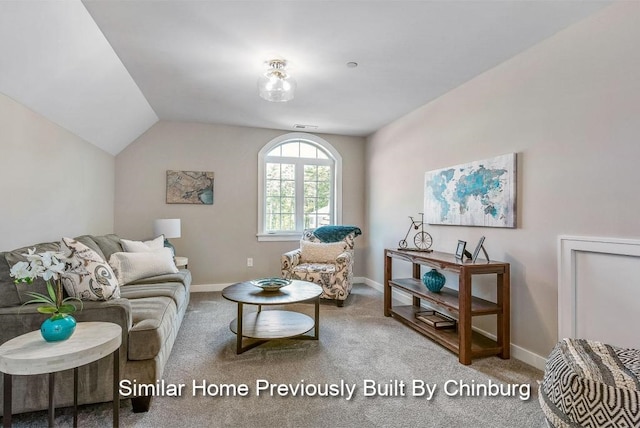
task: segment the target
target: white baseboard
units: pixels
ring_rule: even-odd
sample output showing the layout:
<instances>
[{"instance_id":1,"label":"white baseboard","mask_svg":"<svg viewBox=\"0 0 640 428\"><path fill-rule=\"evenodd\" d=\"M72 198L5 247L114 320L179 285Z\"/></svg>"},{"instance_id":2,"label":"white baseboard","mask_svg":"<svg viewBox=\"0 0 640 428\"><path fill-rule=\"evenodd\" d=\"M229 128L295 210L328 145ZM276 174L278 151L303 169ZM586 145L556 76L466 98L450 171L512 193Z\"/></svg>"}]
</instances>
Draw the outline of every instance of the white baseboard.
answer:
<instances>
[{"instance_id":1,"label":"white baseboard","mask_svg":"<svg viewBox=\"0 0 640 428\"><path fill-rule=\"evenodd\" d=\"M214 292L221 291L226 287L230 285L232 285L232 283L224 283L222 284L193 284L192 283L190 292L192 293L203 292Z\"/></svg>"},{"instance_id":2,"label":"white baseboard","mask_svg":"<svg viewBox=\"0 0 640 428\"><path fill-rule=\"evenodd\" d=\"M384 293L384 289L383 284L378 283L367 278L363 278L361 282L370 287L373 288L382 293ZM411 300L409 297L409 301L411 302Z\"/></svg>"},{"instance_id":3,"label":"white baseboard","mask_svg":"<svg viewBox=\"0 0 640 428\"><path fill-rule=\"evenodd\" d=\"M226 287L234 283L225 283L221 284L191 284L191 293L206 292L213 292L222 291ZM363 277L353 277L353 283L363 283L367 280ZM379 289L382 291L382 288Z\"/></svg>"},{"instance_id":4,"label":"white baseboard","mask_svg":"<svg viewBox=\"0 0 640 428\"><path fill-rule=\"evenodd\" d=\"M511 344L511 356L540 370L544 370L546 361L546 358L532 352L517 345ZM411 295L400 290L394 289L394 299L404 304L412 305L412 297ZM364 278L360 281L355 281L354 277L354 282L362 283L383 293L384 289L383 284L378 283L367 278ZM496 336L490 333L474 327L474 330L496 341Z\"/></svg>"},{"instance_id":5,"label":"white baseboard","mask_svg":"<svg viewBox=\"0 0 640 428\"><path fill-rule=\"evenodd\" d=\"M368 280L364 277L353 277L352 283L365 283L365 281Z\"/></svg>"}]
</instances>

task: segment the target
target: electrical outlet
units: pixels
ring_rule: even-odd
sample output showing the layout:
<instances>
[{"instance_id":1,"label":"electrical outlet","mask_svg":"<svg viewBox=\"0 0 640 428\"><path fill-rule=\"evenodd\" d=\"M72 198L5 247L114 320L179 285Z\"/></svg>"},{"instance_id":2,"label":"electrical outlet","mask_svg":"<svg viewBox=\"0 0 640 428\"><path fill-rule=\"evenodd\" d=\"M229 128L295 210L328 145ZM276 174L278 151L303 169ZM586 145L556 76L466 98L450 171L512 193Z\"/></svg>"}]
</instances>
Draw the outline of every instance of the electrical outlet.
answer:
<instances>
[{"instance_id":1,"label":"electrical outlet","mask_svg":"<svg viewBox=\"0 0 640 428\"><path fill-rule=\"evenodd\" d=\"M247 267L253 267L253 258L247 258Z\"/></svg>"}]
</instances>

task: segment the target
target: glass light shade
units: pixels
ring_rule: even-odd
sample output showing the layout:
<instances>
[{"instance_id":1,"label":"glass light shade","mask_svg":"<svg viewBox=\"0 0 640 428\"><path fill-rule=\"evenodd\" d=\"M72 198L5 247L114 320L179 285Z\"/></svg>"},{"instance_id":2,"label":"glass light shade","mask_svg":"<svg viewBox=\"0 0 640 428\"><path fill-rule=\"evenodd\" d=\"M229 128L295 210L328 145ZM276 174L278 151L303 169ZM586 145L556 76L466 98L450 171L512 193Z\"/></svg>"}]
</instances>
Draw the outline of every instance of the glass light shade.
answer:
<instances>
[{"instance_id":1,"label":"glass light shade","mask_svg":"<svg viewBox=\"0 0 640 428\"><path fill-rule=\"evenodd\" d=\"M154 235L164 235L165 239L172 238L180 238L181 234L181 219L156 219L154 222Z\"/></svg>"},{"instance_id":2,"label":"glass light shade","mask_svg":"<svg viewBox=\"0 0 640 428\"><path fill-rule=\"evenodd\" d=\"M295 90L297 85L295 80L291 76L287 74L284 68L286 64L284 61L272 61L269 63L271 68L263 75L258 80L259 95L265 100L273 102L284 102L289 101L294 98Z\"/></svg>"}]
</instances>

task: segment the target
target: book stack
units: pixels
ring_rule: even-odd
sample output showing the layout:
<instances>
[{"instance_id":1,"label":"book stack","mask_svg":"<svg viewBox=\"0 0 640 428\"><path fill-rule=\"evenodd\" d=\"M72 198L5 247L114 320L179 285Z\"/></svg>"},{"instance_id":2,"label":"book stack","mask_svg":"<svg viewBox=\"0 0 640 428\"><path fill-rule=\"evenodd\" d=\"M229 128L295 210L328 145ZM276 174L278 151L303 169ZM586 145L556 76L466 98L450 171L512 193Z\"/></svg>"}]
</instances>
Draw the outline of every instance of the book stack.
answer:
<instances>
[{"instance_id":1,"label":"book stack","mask_svg":"<svg viewBox=\"0 0 640 428\"><path fill-rule=\"evenodd\" d=\"M415 313L415 318L419 320L432 327L436 329L452 329L456 328L456 320L448 316L433 310L423 310Z\"/></svg>"}]
</instances>

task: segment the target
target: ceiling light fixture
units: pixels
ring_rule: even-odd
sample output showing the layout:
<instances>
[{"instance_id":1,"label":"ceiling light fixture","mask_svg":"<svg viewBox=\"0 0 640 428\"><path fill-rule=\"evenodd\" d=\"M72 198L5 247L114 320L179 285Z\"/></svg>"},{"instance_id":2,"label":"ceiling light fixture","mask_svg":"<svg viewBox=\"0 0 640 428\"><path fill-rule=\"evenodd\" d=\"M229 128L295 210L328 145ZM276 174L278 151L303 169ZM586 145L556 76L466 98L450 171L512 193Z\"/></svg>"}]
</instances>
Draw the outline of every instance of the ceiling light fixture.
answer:
<instances>
[{"instance_id":1,"label":"ceiling light fixture","mask_svg":"<svg viewBox=\"0 0 640 428\"><path fill-rule=\"evenodd\" d=\"M286 72L286 60L274 59L266 62L269 67L268 71L261 76L258 81L259 96L266 100L273 102L285 102L293 99L295 91L297 85L295 80Z\"/></svg>"}]
</instances>

